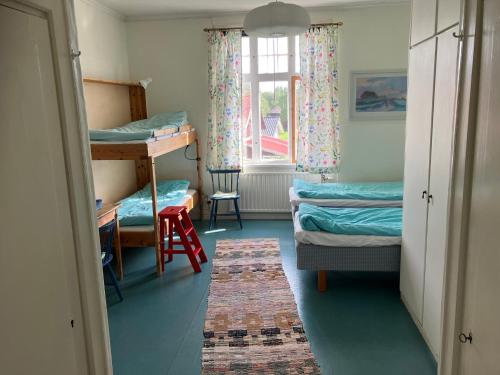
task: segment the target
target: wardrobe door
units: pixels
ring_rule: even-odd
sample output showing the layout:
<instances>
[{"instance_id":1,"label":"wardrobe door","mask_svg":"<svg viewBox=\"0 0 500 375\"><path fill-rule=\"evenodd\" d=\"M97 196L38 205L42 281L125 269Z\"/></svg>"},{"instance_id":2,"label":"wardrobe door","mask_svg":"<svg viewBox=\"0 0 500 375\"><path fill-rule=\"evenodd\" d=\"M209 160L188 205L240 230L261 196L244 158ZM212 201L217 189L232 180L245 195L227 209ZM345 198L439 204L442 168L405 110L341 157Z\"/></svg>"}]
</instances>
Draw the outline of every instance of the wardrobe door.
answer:
<instances>
[{"instance_id":1,"label":"wardrobe door","mask_svg":"<svg viewBox=\"0 0 500 375\"><path fill-rule=\"evenodd\" d=\"M461 5L461 0L439 0L438 4L437 19L437 33L453 25L458 23L460 21Z\"/></svg>"},{"instance_id":2,"label":"wardrobe door","mask_svg":"<svg viewBox=\"0 0 500 375\"><path fill-rule=\"evenodd\" d=\"M436 22L436 0L413 0L411 8L411 45L414 45L426 39L431 37L435 34Z\"/></svg>"},{"instance_id":3,"label":"wardrobe door","mask_svg":"<svg viewBox=\"0 0 500 375\"><path fill-rule=\"evenodd\" d=\"M447 242L448 205L450 188L451 176L452 147L455 118L456 79L457 71L459 40L452 35L453 32L458 32L458 28L454 28L437 37L437 44L433 123L429 189L430 196L428 209L426 259L425 272L423 320L423 328L429 344L433 353L438 359L441 341L441 320L444 274L445 251Z\"/></svg>"},{"instance_id":4,"label":"wardrobe door","mask_svg":"<svg viewBox=\"0 0 500 375\"><path fill-rule=\"evenodd\" d=\"M433 38L411 49L409 55L408 88L408 104L406 120L406 136L404 182L404 200L400 287L402 297L408 308L416 320L421 324L424 280L425 250L428 181L432 119L434 71L436 39Z\"/></svg>"}]
</instances>

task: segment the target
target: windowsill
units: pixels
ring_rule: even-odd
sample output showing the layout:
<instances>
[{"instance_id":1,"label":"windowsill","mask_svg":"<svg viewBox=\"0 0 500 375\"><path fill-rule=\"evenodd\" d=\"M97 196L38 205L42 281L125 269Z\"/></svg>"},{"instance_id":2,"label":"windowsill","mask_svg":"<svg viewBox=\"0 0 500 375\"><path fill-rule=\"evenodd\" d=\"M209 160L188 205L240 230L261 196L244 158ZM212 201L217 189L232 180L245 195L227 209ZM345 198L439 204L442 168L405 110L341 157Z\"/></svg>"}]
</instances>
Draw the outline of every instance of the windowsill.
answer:
<instances>
[{"instance_id":1,"label":"windowsill","mask_svg":"<svg viewBox=\"0 0 500 375\"><path fill-rule=\"evenodd\" d=\"M249 173L247 174L256 173L291 173L296 171L296 165L289 162L284 162L282 163L248 163L244 164L244 168L243 169L244 173Z\"/></svg>"}]
</instances>

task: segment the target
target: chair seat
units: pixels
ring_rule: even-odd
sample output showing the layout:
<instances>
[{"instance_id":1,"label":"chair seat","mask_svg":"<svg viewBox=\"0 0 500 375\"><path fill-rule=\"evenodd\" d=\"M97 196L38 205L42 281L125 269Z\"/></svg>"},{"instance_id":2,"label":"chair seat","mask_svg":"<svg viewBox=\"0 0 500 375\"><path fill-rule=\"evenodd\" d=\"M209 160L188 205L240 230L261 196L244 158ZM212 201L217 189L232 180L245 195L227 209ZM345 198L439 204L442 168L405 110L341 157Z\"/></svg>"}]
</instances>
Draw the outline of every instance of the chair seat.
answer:
<instances>
[{"instance_id":1,"label":"chair seat","mask_svg":"<svg viewBox=\"0 0 500 375\"><path fill-rule=\"evenodd\" d=\"M225 192L217 191L216 193L211 195L209 198L212 200L227 200L240 198L240 195L236 192Z\"/></svg>"}]
</instances>

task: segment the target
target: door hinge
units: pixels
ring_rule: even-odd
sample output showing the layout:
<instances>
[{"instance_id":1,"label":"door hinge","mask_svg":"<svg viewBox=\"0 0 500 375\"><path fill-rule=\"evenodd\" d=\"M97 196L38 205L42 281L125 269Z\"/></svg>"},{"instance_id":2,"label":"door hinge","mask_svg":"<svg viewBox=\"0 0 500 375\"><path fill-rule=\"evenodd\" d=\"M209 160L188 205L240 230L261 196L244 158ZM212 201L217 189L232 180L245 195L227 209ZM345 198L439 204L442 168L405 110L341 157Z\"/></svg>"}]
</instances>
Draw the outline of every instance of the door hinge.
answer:
<instances>
[{"instance_id":1,"label":"door hinge","mask_svg":"<svg viewBox=\"0 0 500 375\"><path fill-rule=\"evenodd\" d=\"M76 58L80 57L81 53L81 51L79 50L74 50L72 48L70 54L73 59L77 59Z\"/></svg>"},{"instance_id":2,"label":"door hinge","mask_svg":"<svg viewBox=\"0 0 500 375\"><path fill-rule=\"evenodd\" d=\"M466 333L460 333L458 337L460 342L464 344L468 342L471 344L472 342L472 335L470 331L467 337L465 334Z\"/></svg>"}]
</instances>

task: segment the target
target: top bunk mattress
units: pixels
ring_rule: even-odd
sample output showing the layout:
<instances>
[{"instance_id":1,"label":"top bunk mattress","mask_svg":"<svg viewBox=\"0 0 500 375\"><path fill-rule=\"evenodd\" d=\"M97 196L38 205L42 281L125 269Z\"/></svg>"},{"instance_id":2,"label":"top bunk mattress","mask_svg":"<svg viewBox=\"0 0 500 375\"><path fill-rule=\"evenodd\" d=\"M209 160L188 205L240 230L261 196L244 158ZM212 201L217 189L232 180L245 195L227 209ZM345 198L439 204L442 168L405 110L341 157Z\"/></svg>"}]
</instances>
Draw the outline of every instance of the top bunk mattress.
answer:
<instances>
[{"instance_id":1,"label":"top bunk mattress","mask_svg":"<svg viewBox=\"0 0 500 375\"><path fill-rule=\"evenodd\" d=\"M130 196L120 201L121 206L118 211L118 218L121 226L131 226L154 225L153 217L152 200L150 184L148 183L144 188L136 192ZM188 194L189 181L183 180L164 180L157 182L157 198L158 212L168 206L183 205Z\"/></svg>"},{"instance_id":2,"label":"top bunk mattress","mask_svg":"<svg viewBox=\"0 0 500 375\"><path fill-rule=\"evenodd\" d=\"M324 198L320 199L312 198L302 198L298 196L293 187L290 187L289 192L290 202L294 212L301 203L305 203L317 206L326 207L402 207L402 200L371 200L349 199L328 199Z\"/></svg>"},{"instance_id":3,"label":"top bunk mattress","mask_svg":"<svg viewBox=\"0 0 500 375\"><path fill-rule=\"evenodd\" d=\"M403 182L388 182L366 183L316 183L304 181L296 178L293 185L295 193L301 198L324 199L358 200L379 201L402 201L403 197Z\"/></svg>"},{"instance_id":4,"label":"top bunk mattress","mask_svg":"<svg viewBox=\"0 0 500 375\"><path fill-rule=\"evenodd\" d=\"M155 115L150 118L132 122L122 126L110 129L89 129L89 136L91 141L110 142L143 141L161 135L171 134L179 131L182 126L188 124L187 116L186 112L168 112Z\"/></svg>"}]
</instances>

